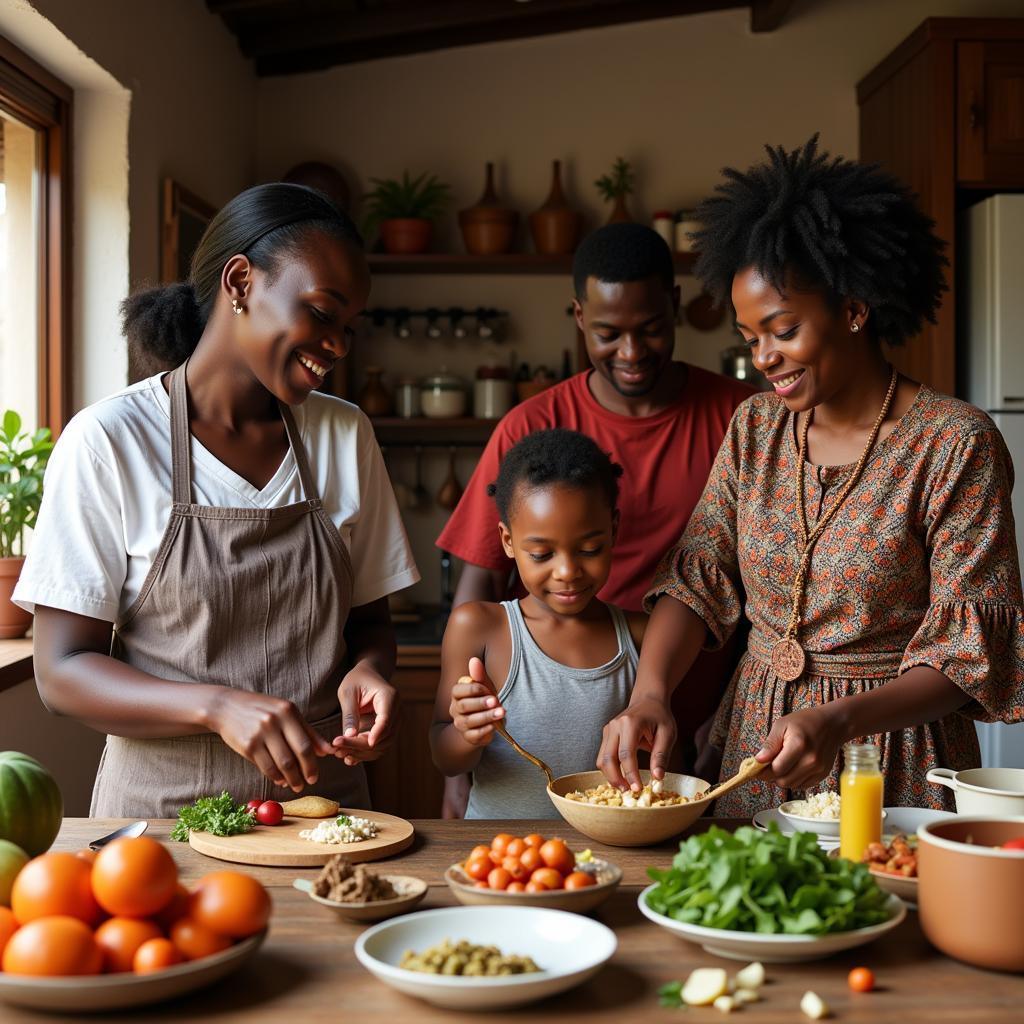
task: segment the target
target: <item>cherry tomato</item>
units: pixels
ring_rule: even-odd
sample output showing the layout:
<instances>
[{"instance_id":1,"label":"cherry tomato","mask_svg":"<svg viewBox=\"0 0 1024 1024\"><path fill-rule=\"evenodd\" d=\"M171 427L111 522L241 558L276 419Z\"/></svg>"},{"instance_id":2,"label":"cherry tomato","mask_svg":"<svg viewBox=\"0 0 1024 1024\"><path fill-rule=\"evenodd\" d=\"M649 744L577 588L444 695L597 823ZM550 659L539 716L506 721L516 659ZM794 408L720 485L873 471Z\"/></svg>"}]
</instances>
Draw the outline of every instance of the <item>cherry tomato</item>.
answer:
<instances>
[{"instance_id":1,"label":"cherry tomato","mask_svg":"<svg viewBox=\"0 0 1024 1024\"><path fill-rule=\"evenodd\" d=\"M278 801L269 800L261 803L256 812L256 817L259 822L264 825L273 826L279 824L284 816L282 806Z\"/></svg>"},{"instance_id":2,"label":"cherry tomato","mask_svg":"<svg viewBox=\"0 0 1024 1024\"><path fill-rule=\"evenodd\" d=\"M483 845L476 845L466 859L469 860L479 857L488 857L490 854L490 847Z\"/></svg>"},{"instance_id":3,"label":"cherry tomato","mask_svg":"<svg viewBox=\"0 0 1024 1024\"><path fill-rule=\"evenodd\" d=\"M847 979L849 988L855 992L864 993L872 991L875 985L875 978L873 973L868 967L857 967L850 971Z\"/></svg>"},{"instance_id":4,"label":"cherry tomato","mask_svg":"<svg viewBox=\"0 0 1024 1024\"><path fill-rule=\"evenodd\" d=\"M1013 850L1024 850L1024 837L1016 838L1009 840L1002 844L1002 849Z\"/></svg>"},{"instance_id":5,"label":"cherry tomato","mask_svg":"<svg viewBox=\"0 0 1024 1024\"><path fill-rule=\"evenodd\" d=\"M489 888L500 891L504 891L513 880L509 872L502 868L493 868L487 876L487 881Z\"/></svg>"},{"instance_id":6,"label":"cherry tomato","mask_svg":"<svg viewBox=\"0 0 1024 1024\"><path fill-rule=\"evenodd\" d=\"M486 880L493 867L489 857L473 857L465 863L464 868L467 875L475 881Z\"/></svg>"},{"instance_id":7,"label":"cherry tomato","mask_svg":"<svg viewBox=\"0 0 1024 1024\"><path fill-rule=\"evenodd\" d=\"M526 892L534 893L550 891L547 886L531 878L531 880L526 884L525 889Z\"/></svg>"},{"instance_id":8,"label":"cherry tomato","mask_svg":"<svg viewBox=\"0 0 1024 1024\"><path fill-rule=\"evenodd\" d=\"M533 847L527 847L519 857L521 863L531 874L536 870L544 865L543 861L537 848Z\"/></svg>"},{"instance_id":9,"label":"cherry tomato","mask_svg":"<svg viewBox=\"0 0 1024 1024\"><path fill-rule=\"evenodd\" d=\"M502 868L507 871L513 881L525 882L530 879L531 873L522 863L518 857L510 856L506 856L502 863Z\"/></svg>"},{"instance_id":10,"label":"cherry tomato","mask_svg":"<svg viewBox=\"0 0 1024 1024\"><path fill-rule=\"evenodd\" d=\"M506 833L499 833L492 838L491 847L491 851L499 856L504 857L506 849L509 843L514 837Z\"/></svg>"},{"instance_id":11,"label":"cherry tomato","mask_svg":"<svg viewBox=\"0 0 1024 1024\"><path fill-rule=\"evenodd\" d=\"M511 893L521 893L528 890L528 886L522 882L516 881L512 881L507 887L505 891Z\"/></svg>"},{"instance_id":12,"label":"cherry tomato","mask_svg":"<svg viewBox=\"0 0 1024 1024\"><path fill-rule=\"evenodd\" d=\"M489 883L485 880L473 882L473 887L486 890L490 888Z\"/></svg>"},{"instance_id":13,"label":"cherry tomato","mask_svg":"<svg viewBox=\"0 0 1024 1024\"><path fill-rule=\"evenodd\" d=\"M257 812L263 801L259 799L253 799L248 801L246 805L247 809L254 813Z\"/></svg>"},{"instance_id":14,"label":"cherry tomato","mask_svg":"<svg viewBox=\"0 0 1024 1024\"><path fill-rule=\"evenodd\" d=\"M539 849L545 843L545 837L537 833L533 833L524 837L524 842L527 847Z\"/></svg>"},{"instance_id":15,"label":"cherry tomato","mask_svg":"<svg viewBox=\"0 0 1024 1024\"><path fill-rule=\"evenodd\" d=\"M564 881L564 886L566 890L573 890L585 888L596 884L596 880L593 875L586 872L578 871L574 871L567 876Z\"/></svg>"},{"instance_id":16,"label":"cherry tomato","mask_svg":"<svg viewBox=\"0 0 1024 1024\"><path fill-rule=\"evenodd\" d=\"M564 883L562 874L553 868L549 867L537 868L530 877L530 881L539 883L549 889L563 889Z\"/></svg>"},{"instance_id":17,"label":"cherry tomato","mask_svg":"<svg viewBox=\"0 0 1024 1024\"><path fill-rule=\"evenodd\" d=\"M505 852L506 856L520 857L526 848L524 840L518 837L513 839L506 845Z\"/></svg>"},{"instance_id":18,"label":"cherry tomato","mask_svg":"<svg viewBox=\"0 0 1024 1024\"><path fill-rule=\"evenodd\" d=\"M539 851L547 867L555 869L562 875L567 875L573 872L575 865L575 857L563 840L559 839L551 839L544 843Z\"/></svg>"}]
</instances>

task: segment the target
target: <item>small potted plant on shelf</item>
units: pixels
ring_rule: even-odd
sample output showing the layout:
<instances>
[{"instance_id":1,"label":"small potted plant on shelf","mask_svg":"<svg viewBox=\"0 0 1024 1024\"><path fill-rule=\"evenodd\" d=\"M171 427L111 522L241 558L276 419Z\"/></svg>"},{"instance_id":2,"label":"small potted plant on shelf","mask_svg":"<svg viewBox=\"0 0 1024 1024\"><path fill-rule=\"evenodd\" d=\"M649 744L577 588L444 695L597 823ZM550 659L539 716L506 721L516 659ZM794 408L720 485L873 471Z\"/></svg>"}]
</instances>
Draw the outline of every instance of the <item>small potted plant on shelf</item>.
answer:
<instances>
[{"instance_id":1,"label":"small potted plant on shelf","mask_svg":"<svg viewBox=\"0 0 1024 1024\"><path fill-rule=\"evenodd\" d=\"M53 447L50 429L42 428L31 434L21 432L22 420L18 413L7 409L0 421L0 639L11 639L23 636L31 624L32 616L12 603L11 596L24 562L24 532L35 523L41 501L44 470Z\"/></svg>"},{"instance_id":2,"label":"small potted plant on shelf","mask_svg":"<svg viewBox=\"0 0 1024 1024\"><path fill-rule=\"evenodd\" d=\"M450 186L438 180L436 176L424 173L413 179L404 171L401 179L370 179L375 188L363 197L367 212L364 222L364 232L369 235L375 230L379 232L385 251L392 254L418 254L428 251L430 244L433 221L443 213L451 200Z\"/></svg>"},{"instance_id":3,"label":"small potted plant on shelf","mask_svg":"<svg viewBox=\"0 0 1024 1024\"><path fill-rule=\"evenodd\" d=\"M625 202L625 197L634 193L635 175L630 163L619 156L614 162L611 172L602 176L595 181L595 185L604 200L615 204L607 223L631 221L632 219Z\"/></svg>"}]
</instances>

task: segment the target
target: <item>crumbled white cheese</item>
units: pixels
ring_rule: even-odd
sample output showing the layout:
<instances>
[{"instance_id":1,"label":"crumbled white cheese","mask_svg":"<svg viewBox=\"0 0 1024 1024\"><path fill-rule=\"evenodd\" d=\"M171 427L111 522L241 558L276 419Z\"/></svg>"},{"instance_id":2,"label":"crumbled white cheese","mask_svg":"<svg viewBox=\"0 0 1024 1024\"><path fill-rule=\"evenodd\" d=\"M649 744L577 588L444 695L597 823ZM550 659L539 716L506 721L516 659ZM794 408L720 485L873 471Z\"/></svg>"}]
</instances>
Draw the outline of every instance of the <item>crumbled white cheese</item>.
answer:
<instances>
[{"instance_id":1,"label":"crumbled white cheese","mask_svg":"<svg viewBox=\"0 0 1024 1024\"><path fill-rule=\"evenodd\" d=\"M300 831L300 837L309 841L333 845L354 843L375 837L379 831L378 826L371 820L359 817L342 815L334 821L320 821L314 828Z\"/></svg>"}]
</instances>

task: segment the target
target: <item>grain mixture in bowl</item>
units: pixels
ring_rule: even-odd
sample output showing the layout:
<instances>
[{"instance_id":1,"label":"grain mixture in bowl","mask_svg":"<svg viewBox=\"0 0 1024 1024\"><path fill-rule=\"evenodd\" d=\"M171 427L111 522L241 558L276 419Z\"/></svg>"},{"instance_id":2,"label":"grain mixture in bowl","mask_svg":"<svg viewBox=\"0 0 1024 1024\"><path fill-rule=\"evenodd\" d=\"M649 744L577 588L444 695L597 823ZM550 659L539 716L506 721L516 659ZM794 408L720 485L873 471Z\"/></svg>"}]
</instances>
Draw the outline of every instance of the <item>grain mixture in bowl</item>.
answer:
<instances>
[{"instance_id":1,"label":"grain mixture in bowl","mask_svg":"<svg viewBox=\"0 0 1024 1024\"><path fill-rule=\"evenodd\" d=\"M608 783L583 791L575 791L565 794L565 799L596 805L622 807L649 807L679 805L689 803L689 799L672 790L665 789L660 779L644 785L640 793L622 792Z\"/></svg>"},{"instance_id":2,"label":"grain mixture in bowl","mask_svg":"<svg viewBox=\"0 0 1024 1024\"><path fill-rule=\"evenodd\" d=\"M540 969L531 958L504 954L497 947L475 945L463 939L453 944L449 939L420 953L405 951L399 966L408 970L433 974L491 977L531 973L538 973Z\"/></svg>"}]
</instances>

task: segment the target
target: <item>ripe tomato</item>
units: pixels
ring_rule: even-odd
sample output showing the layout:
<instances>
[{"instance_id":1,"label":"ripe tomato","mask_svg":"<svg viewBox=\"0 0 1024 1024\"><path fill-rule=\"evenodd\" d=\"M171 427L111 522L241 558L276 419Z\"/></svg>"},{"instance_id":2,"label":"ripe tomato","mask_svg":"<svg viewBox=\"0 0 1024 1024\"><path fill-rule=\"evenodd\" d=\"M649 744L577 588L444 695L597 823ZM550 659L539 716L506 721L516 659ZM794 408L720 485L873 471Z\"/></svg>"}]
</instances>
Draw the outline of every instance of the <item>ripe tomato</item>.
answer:
<instances>
[{"instance_id":1,"label":"ripe tomato","mask_svg":"<svg viewBox=\"0 0 1024 1024\"><path fill-rule=\"evenodd\" d=\"M97 852L87 847L79 850L75 851L75 855L90 864L94 863L97 856Z\"/></svg>"},{"instance_id":2,"label":"ripe tomato","mask_svg":"<svg viewBox=\"0 0 1024 1024\"><path fill-rule=\"evenodd\" d=\"M524 842L527 847L539 849L545 843L545 837L537 833L533 833L524 837Z\"/></svg>"},{"instance_id":3,"label":"ripe tomato","mask_svg":"<svg viewBox=\"0 0 1024 1024\"><path fill-rule=\"evenodd\" d=\"M73 917L91 926L99 920L101 913L90 884L94 866L70 852L49 852L29 861L16 877L11 890L11 909L17 922L22 925L43 917L58 916Z\"/></svg>"},{"instance_id":4,"label":"ripe tomato","mask_svg":"<svg viewBox=\"0 0 1024 1024\"><path fill-rule=\"evenodd\" d=\"M514 837L506 833L499 833L492 838L491 847L492 852L503 858L508 845Z\"/></svg>"},{"instance_id":5,"label":"ripe tomato","mask_svg":"<svg viewBox=\"0 0 1024 1024\"><path fill-rule=\"evenodd\" d=\"M152 917L154 921L165 933L169 931L171 925L176 921L187 914L190 906L191 895L184 885L178 882L173 897L166 907Z\"/></svg>"},{"instance_id":6,"label":"ripe tomato","mask_svg":"<svg viewBox=\"0 0 1024 1024\"><path fill-rule=\"evenodd\" d=\"M4 950L2 962L3 971L11 974L43 976L76 975L89 975L101 973L103 957L90 929L81 919L63 915L38 918L19 928L9 940Z\"/></svg>"},{"instance_id":7,"label":"ripe tomato","mask_svg":"<svg viewBox=\"0 0 1024 1024\"><path fill-rule=\"evenodd\" d=\"M593 875L580 871L575 871L566 876L564 883L564 887L568 890L573 890L585 888L596 884L596 880Z\"/></svg>"},{"instance_id":8,"label":"ripe tomato","mask_svg":"<svg viewBox=\"0 0 1024 1024\"><path fill-rule=\"evenodd\" d=\"M524 840L518 837L512 839L507 845L505 851L506 856L520 857L526 848Z\"/></svg>"},{"instance_id":9,"label":"ripe tomato","mask_svg":"<svg viewBox=\"0 0 1024 1024\"><path fill-rule=\"evenodd\" d=\"M474 857L465 863L464 870L469 877L474 880L485 880L494 866L489 857Z\"/></svg>"},{"instance_id":10,"label":"ripe tomato","mask_svg":"<svg viewBox=\"0 0 1024 1024\"><path fill-rule=\"evenodd\" d=\"M482 845L476 845L467 858L467 861L474 858L481 857L485 858L489 857L491 852L490 847Z\"/></svg>"},{"instance_id":11,"label":"ripe tomato","mask_svg":"<svg viewBox=\"0 0 1024 1024\"><path fill-rule=\"evenodd\" d=\"M525 887L525 891L533 893L550 891L549 887L531 878Z\"/></svg>"},{"instance_id":12,"label":"ripe tomato","mask_svg":"<svg viewBox=\"0 0 1024 1024\"><path fill-rule=\"evenodd\" d=\"M540 854L546 866L555 869L563 876L572 873L575 867L575 856L562 839L550 839L540 847Z\"/></svg>"},{"instance_id":13,"label":"ripe tomato","mask_svg":"<svg viewBox=\"0 0 1024 1024\"><path fill-rule=\"evenodd\" d=\"M538 849L534 847L527 847L520 856L519 859L522 864L531 874L540 867L544 866L543 861Z\"/></svg>"},{"instance_id":14,"label":"ripe tomato","mask_svg":"<svg viewBox=\"0 0 1024 1024\"><path fill-rule=\"evenodd\" d=\"M537 882L549 889L557 890L563 888L564 884L562 873L551 867L542 867L533 872L530 878L530 882Z\"/></svg>"},{"instance_id":15,"label":"ripe tomato","mask_svg":"<svg viewBox=\"0 0 1024 1024\"><path fill-rule=\"evenodd\" d=\"M147 917L164 909L174 898L177 885L177 868L168 850L158 840L144 837L117 839L101 850L92 869L92 889L99 904L109 913L116 916Z\"/></svg>"},{"instance_id":16,"label":"ripe tomato","mask_svg":"<svg viewBox=\"0 0 1024 1024\"><path fill-rule=\"evenodd\" d=\"M172 926L169 937L176 948L186 960L196 960L224 950L232 945L231 939L215 932L188 916L180 919Z\"/></svg>"},{"instance_id":17,"label":"ripe tomato","mask_svg":"<svg viewBox=\"0 0 1024 1024\"><path fill-rule=\"evenodd\" d=\"M284 814L282 805L278 801L269 800L261 803L256 812L256 818L262 824L268 826L275 826L279 824L283 818Z\"/></svg>"},{"instance_id":18,"label":"ripe tomato","mask_svg":"<svg viewBox=\"0 0 1024 1024\"><path fill-rule=\"evenodd\" d=\"M494 890L504 891L511 882L512 878L508 871L501 867L496 867L488 874L487 881L488 887Z\"/></svg>"},{"instance_id":19,"label":"ripe tomato","mask_svg":"<svg viewBox=\"0 0 1024 1024\"><path fill-rule=\"evenodd\" d=\"M9 908L0 906L0 958L8 941L18 928L18 924Z\"/></svg>"},{"instance_id":20,"label":"ripe tomato","mask_svg":"<svg viewBox=\"0 0 1024 1024\"><path fill-rule=\"evenodd\" d=\"M872 971L866 967L857 967L850 971L847 979L849 988L855 992L864 993L869 992L875 987L875 978Z\"/></svg>"},{"instance_id":21,"label":"ripe tomato","mask_svg":"<svg viewBox=\"0 0 1024 1024\"><path fill-rule=\"evenodd\" d=\"M512 856L506 856L502 863L502 868L508 872L513 881L525 882L530 878L531 874L521 862L518 857Z\"/></svg>"},{"instance_id":22,"label":"ripe tomato","mask_svg":"<svg viewBox=\"0 0 1024 1024\"><path fill-rule=\"evenodd\" d=\"M95 932L95 941L102 951L104 964L104 971L109 973L132 972L135 953L142 944L150 939L163 937L160 928L153 922L123 917L113 917L104 922Z\"/></svg>"},{"instance_id":23,"label":"ripe tomato","mask_svg":"<svg viewBox=\"0 0 1024 1024\"><path fill-rule=\"evenodd\" d=\"M486 880L473 882L473 887L481 889L489 889L490 887Z\"/></svg>"},{"instance_id":24,"label":"ripe tomato","mask_svg":"<svg viewBox=\"0 0 1024 1024\"><path fill-rule=\"evenodd\" d=\"M254 815L264 801L257 799L253 799L248 801L246 805L247 809L254 813Z\"/></svg>"},{"instance_id":25,"label":"ripe tomato","mask_svg":"<svg viewBox=\"0 0 1024 1024\"><path fill-rule=\"evenodd\" d=\"M1008 850L1024 850L1024 837L1011 839L1003 843L1001 848Z\"/></svg>"},{"instance_id":26,"label":"ripe tomato","mask_svg":"<svg viewBox=\"0 0 1024 1024\"><path fill-rule=\"evenodd\" d=\"M511 881L505 891L512 893L521 893L527 891L528 887L529 886L520 881Z\"/></svg>"},{"instance_id":27,"label":"ripe tomato","mask_svg":"<svg viewBox=\"0 0 1024 1024\"><path fill-rule=\"evenodd\" d=\"M149 974L183 962L182 955L170 940L165 938L155 938L143 943L136 952L133 962L133 969L136 974Z\"/></svg>"},{"instance_id":28,"label":"ripe tomato","mask_svg":"<svg viewBox=\"0 0 1024 1024\"><path fill-rule=\"evenodd\" d=\"M244 938L259 932L266 926L271 910L270 896L262 884L249 875L234 871L218 871L205 876L198 882L192 903L190 916L214 932L233 938Z\"/></svg>"}]
</instances>

